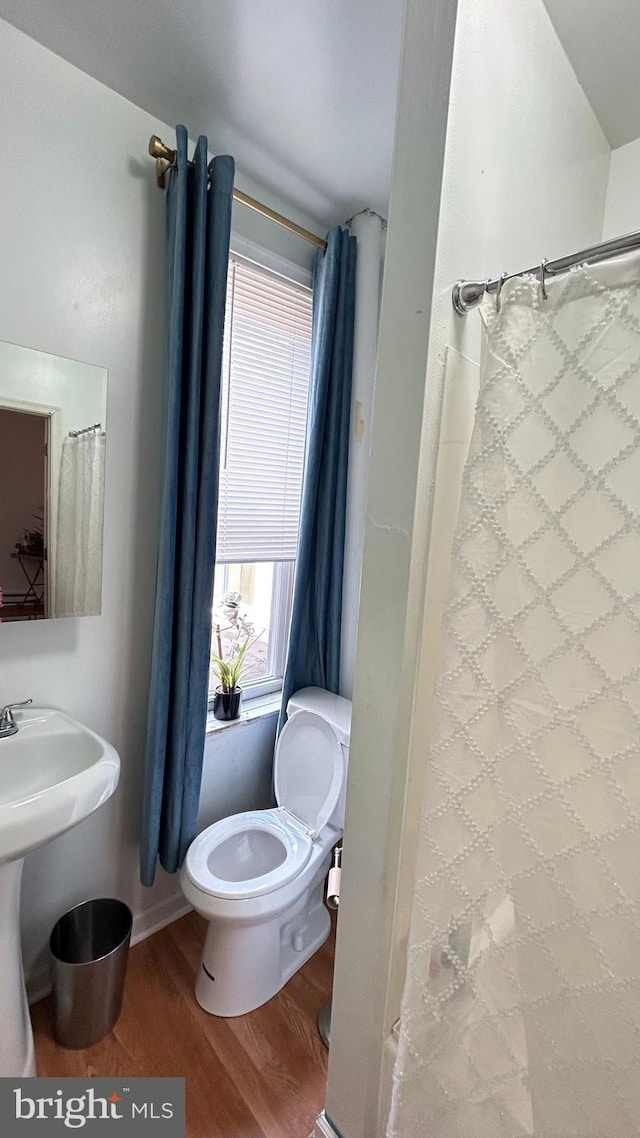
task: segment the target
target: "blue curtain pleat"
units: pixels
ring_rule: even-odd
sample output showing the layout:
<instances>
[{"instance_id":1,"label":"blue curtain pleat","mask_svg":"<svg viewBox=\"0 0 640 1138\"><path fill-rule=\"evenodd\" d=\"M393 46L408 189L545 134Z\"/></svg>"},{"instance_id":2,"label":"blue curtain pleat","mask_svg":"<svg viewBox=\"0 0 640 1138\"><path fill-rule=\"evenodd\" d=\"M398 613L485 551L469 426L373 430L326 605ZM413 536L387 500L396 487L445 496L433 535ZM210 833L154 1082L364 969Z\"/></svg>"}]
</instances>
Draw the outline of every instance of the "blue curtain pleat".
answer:
<instances>
[{"instance_id":1,"label":"blue curtain pleat","mask_svg":"<svg viewBox=\"0 0 640 1138\"><path fill-rule=\"evenodd\" d=\"M167 308L165 444L148 723L140 878L146 886L154 882L157 858L168 872L177 871L195 834L205 742L216 539L220 421L220 381L234 173L234 162L230 156L216 157L207 165L207 138L199 137L191 167L188 163L188 134L180 125L177 134L177 166L167 174Z\"/></svg>"},{"instance_id":2,"label":"blue curtain pleat","mask_svg":"<svg viewBox=\"0 0 640 1138\"><path fill-rule=\"evenodd\" d=\"M328 234L326 252L317 258L314 276L311 372L306 451L292 617L278 731L285 721L287 700L294 691L311 684L339 693L343 573L355 306L356 238L338 226Z\"/></svg>"}]
</instances>

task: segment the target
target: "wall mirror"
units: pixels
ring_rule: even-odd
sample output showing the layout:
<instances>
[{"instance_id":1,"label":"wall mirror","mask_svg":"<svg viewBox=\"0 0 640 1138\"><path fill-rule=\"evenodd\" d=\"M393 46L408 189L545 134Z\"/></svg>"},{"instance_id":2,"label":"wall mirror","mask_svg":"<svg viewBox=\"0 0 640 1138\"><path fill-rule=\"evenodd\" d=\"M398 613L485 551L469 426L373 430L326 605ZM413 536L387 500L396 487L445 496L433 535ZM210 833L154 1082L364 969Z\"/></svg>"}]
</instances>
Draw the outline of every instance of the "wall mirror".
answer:
<instances>
[{"instance_id":1,"label":"wall mirror","mask_svg":"<svg viewBox=\"0 0 640 1138\"><path fill-rule=\"evenodd\" d=\"M107 371L101 367L55 356L21 346L0 342L0 622L100 614L101 604Z\"/></svg>"}]
</instances>

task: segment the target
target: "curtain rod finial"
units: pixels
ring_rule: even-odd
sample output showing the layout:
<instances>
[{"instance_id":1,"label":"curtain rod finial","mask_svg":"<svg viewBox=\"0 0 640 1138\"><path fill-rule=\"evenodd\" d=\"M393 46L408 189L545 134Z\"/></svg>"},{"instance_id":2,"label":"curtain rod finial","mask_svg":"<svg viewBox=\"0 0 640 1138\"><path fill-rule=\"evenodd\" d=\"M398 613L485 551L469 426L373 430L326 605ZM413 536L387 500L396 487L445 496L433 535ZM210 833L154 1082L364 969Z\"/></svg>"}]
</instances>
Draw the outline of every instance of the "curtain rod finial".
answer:
<instances>
[{"instance_id":1,"label":"curtain rod finial","mask_svg":"<svg viewBox=\"0 0 640 1138\"><path fill-rule=\"evenodd\" d=\"M487 288L488 281L471 281L459 280L454 285L452 291L452 298L453 306L457 314L461 316L466 315L468 311L481 303Z\"/></svg>"},{"instance_id":2,"label":"curtain rod finial","mask_svg":"<svg viewBox=\"0 0 640 1138\"><path fill-rule=\"evenodd\" d=\"M164 188L165 182L165 176L167 169L175 165L177 160L177 151L169 148L163 142L157 135L152 135L149 142L148 149L150 156L156 160L156 180L158 187Z\"/></svg>"},{"instance_id":3,"label":"curtain rod finial","mask_svg":"<svg viewBox=\"0 0 640 1138\"><path fill-rule=\"evenodd\" d=\"M154 158L163 160L173 164L176 157L176 151L167 147L157 135L153 135L150 139L148 149L150 156Z\"/></svg>"}]
</instances>

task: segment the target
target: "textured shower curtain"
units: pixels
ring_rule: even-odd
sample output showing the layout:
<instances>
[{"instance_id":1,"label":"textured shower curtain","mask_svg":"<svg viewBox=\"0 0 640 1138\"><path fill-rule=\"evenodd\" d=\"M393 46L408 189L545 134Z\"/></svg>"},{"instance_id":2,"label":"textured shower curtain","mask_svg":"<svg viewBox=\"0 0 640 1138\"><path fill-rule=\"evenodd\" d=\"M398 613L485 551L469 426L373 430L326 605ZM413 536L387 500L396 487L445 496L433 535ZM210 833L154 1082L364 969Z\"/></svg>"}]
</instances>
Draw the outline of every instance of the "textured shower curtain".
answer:
<instances>
[{"instance_id":1,"label":"textured shower curtain","mask_svg":"<svg viewBox=\"0 0 640 1138\"><path fill-rule=\"evenodd\" d=\"M425 782L406 982L388 1136L405 1138L627 1138L640 1132L640 258L635 256L596 267L582 267L549 284L547 301L531 278L506 283L499 314L493 301L484 305L484 356L475 427L465 470Z\"/></svg>"},{"instance_id":2,"label":"textured shower curtain","mask_svg":"<svg viewBox=\"0 0 640 1138\"><path fill-rule=\"evenodd\" d=\"M52 607L54 616L99 615L101 610L105 453L105 435L99 428L65 438L62 447L58 492L57 529L55 548L55 594Z\"/></svg>"}]
</instances>

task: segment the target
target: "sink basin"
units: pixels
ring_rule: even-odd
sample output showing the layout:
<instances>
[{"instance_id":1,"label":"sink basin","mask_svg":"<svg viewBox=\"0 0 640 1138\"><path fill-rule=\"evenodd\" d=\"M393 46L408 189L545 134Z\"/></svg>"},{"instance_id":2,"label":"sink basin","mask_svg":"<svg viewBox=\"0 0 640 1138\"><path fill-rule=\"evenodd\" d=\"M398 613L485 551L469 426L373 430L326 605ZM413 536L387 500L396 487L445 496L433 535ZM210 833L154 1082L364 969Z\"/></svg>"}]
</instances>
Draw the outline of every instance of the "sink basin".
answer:
<instances>
[{"instance_id":1,"label":"sink basin","mask_svg":"<svg viewBox=\"0 0 640 1138\"><path fill-rule=\"evenodd\" d=\"M0 1037L0 1077L21 1077L35 1075L34 1047L23 975L19 930L20 888L24 855L63 833L90 815L112 795L118 783L120 760L114 748L99 736L58 710L31 708L13 712L18 733L0 740L0 949L0 1015L4 1026Z\"/></svg>"},{"instance_id":2,"label":"sink basin","mask_svg":"<svg viewBox=\"0 0 640 1138\"><path fill-rule=\"evenodd\" d=\"M110 744L60 711L30 708L13 714L19 733L0 741L0 862L15 860L59 835L88 816L109 798L117 786L120 766L119 757Z\"/></svg>"}]
</instances>

